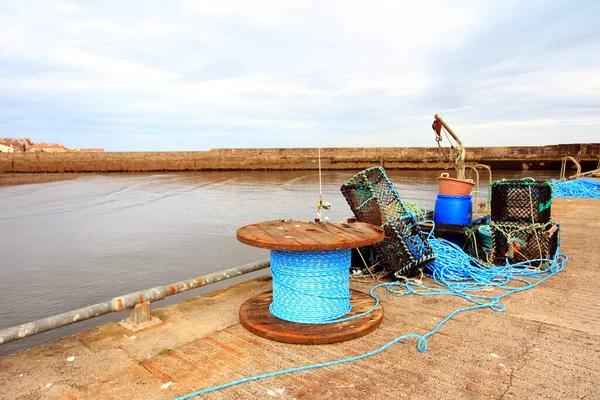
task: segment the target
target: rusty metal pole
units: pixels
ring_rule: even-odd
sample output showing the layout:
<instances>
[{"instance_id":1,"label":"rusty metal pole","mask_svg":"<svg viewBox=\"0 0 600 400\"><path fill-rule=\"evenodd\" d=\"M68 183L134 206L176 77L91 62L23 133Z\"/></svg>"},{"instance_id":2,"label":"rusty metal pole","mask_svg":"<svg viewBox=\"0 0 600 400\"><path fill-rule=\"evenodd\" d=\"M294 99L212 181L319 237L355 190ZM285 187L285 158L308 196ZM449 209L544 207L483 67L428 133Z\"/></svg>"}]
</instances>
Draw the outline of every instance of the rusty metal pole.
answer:
<instances>
[{"instance_id":1,"label":"rusty metal pole","mask_svg":"<svg viewBox=\"0 0 600 400\"><path fill-rule=\"evenodd\" d=\"M0 330L0 345L6 343L69 325L78 322L113 312L118 312L135 307L138 303L145 302L149 303L179 293L267 268L270 266L269 260L264 260L233 268L165 286L161 286L117 297L107 301L61 314L56 315L6 329Z\"/></svg>"}]
</instances>

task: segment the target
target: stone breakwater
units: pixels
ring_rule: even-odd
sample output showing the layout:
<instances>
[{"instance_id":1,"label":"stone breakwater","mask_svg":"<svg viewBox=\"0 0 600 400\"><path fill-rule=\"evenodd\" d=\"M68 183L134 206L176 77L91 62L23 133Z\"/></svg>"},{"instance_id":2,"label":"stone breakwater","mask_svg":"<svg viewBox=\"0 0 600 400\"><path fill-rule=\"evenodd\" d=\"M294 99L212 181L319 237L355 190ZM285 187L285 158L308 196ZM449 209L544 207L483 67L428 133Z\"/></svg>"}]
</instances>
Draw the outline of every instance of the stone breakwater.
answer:
<instances>
[{"instance_id":1,"label":"stone breakwater","mask_svg":"<svg viewBox=\"0 0 600 400\"><path fill-rule=\"evenodd\" d=\"M27 173L97 172L141 172L164 171L233 170L290 170L317 169L317 148L269 148L239 149L212 149L208 151L154 152L57 153L0 153L0 172ZM562 157L570 155L581 161L584 170L596 168L600 157L600 142L590 144L571 144L543 146L497 147L471 147L467 149L467 164L483 163L495 168L518 169L559 169ZM449 148L425 147L382 147L378 148L321 148L321 161L323 169L336 169L345 170L362 169L375 165L381 165L388 169L440 169L448 166Z\"/></svg>"}]
</instances>

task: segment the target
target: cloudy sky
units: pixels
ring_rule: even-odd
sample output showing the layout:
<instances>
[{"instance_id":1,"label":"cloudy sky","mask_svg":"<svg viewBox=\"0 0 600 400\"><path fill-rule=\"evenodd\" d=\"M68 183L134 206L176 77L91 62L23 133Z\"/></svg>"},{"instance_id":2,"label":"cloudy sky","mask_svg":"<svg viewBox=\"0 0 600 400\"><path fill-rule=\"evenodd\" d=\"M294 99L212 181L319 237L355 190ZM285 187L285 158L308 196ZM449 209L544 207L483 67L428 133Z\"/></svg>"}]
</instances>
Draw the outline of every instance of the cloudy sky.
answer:
<instances>
[{"instance_id":1,"label":"cloudy sky","mask_svg":"<svg viewBox=\"0 0 600 400\"><path fill-rule=\"evenodd\" d=\"M103 147L108 150L204 150L221 147L281 147L436 146L431 125L434 113L439 113L454 129L467 146L498 145L529 145L600 141L600 1L509 0L491 1L375 1L237 1L219 0L145 1L55 1L1 0L0 5L0 136L31 137L33 141L59 142L70 147Z\"/></svg>"}]
</instances>

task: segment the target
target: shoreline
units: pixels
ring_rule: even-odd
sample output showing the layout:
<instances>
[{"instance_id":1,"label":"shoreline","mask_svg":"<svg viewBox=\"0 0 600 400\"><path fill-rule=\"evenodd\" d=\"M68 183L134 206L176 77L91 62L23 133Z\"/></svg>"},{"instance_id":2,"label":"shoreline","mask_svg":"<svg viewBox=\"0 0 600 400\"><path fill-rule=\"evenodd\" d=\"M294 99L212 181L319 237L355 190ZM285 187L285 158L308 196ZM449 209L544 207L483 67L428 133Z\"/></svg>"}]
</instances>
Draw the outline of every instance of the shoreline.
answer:
<instances>
[{"instance_id":1,"label":"shoreline","mask_svg":"<svg viewBox=\"0 0 600 400\"><path fill-rule=\"evenodd\" d=\"M77 179L77 178L90 175L91 174L79 173L0 173L0 187L7 186L13 186L31 184L45 183Z\"/></svg>"}]
</instances>

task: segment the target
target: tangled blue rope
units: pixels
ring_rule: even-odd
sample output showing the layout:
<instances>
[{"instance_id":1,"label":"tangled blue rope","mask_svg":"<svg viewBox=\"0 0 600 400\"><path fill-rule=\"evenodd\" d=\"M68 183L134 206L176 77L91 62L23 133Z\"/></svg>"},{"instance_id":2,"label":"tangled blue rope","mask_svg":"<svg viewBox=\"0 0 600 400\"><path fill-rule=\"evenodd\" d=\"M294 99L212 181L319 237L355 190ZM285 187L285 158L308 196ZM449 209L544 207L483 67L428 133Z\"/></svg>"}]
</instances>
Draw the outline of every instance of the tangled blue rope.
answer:
<instances>
[{"instance_id":1,"label":"tangled blue rope","mask_svg":"<svg viewBox=\"0 0 600 400\"><path fill-rule=\"evenodd\" d=\"M452 295L460 297L474 304L474 308L488 307L495 311L504 311L504 306L499 302L506 296L535 287L562 270L567 259L565 255L557 254L554 259L538 259L512 264L507 263L499 266L492 266L465 254L460 247L448 241L435 239L429 241L439 257L428 268L426 275L432 278L438 286L429 286L413 282L402 283L402 291L389 290L399 294L416 294L425 296L436 295ZM476 293L482 291L490 291L497 288L496 294L484 295ZM541 262L542 267L531 267Z\"/></svg>"},{"instance_id":2,"label":"tangled blue rope","mask_svg":"<svg viewBox=\"0 0 600 400\"><path fill-rule=\"evenodd\" d=\"M596 181L588 179L578 179L574 180L565 180L567 181L552 180L550 183L552 187L552 196L559 198L600 198L600 181Z\"/></svg>"},{"instance_id":3,"label":"tangled blue rope","mask_svg":"<svg viewBox=\"0 0 600 400\"><path fill-rule=\"evenodd\" d=\"M390 292L400 295L414 294L424 296L451 295L460 297L473 304L453 311L430 331L424 334L409 333L397 337L375 350L356 356L322 363L287 369L249 377L222 385L202 390L179 397L174 400L182 400L241 384L261 379L302 371L346 363L366 358L378 354L396 343L406 339L417 338L417 350L424 353L428 347L427 339L439 331L441 327L453 317L462 312L479 309L487 308L500 313L506 309L500 302L505 296L530 289L542 283L562 270L568 258L557 251L554 259L540 259L514 264L491 266L469 256L451 242L431 238L431 233L429 241L439 258L427 268L426 275L434 279L435 285L430 286L416 282L402 282L384 283L373 286L369 292L379 305L379 299L373 292L379 288L385 288ZM483 289L490 293L490 289L496 290L496 294L480 294ZM531 267L541 262L542 267Z\"/></svg>"}]
</instances>

